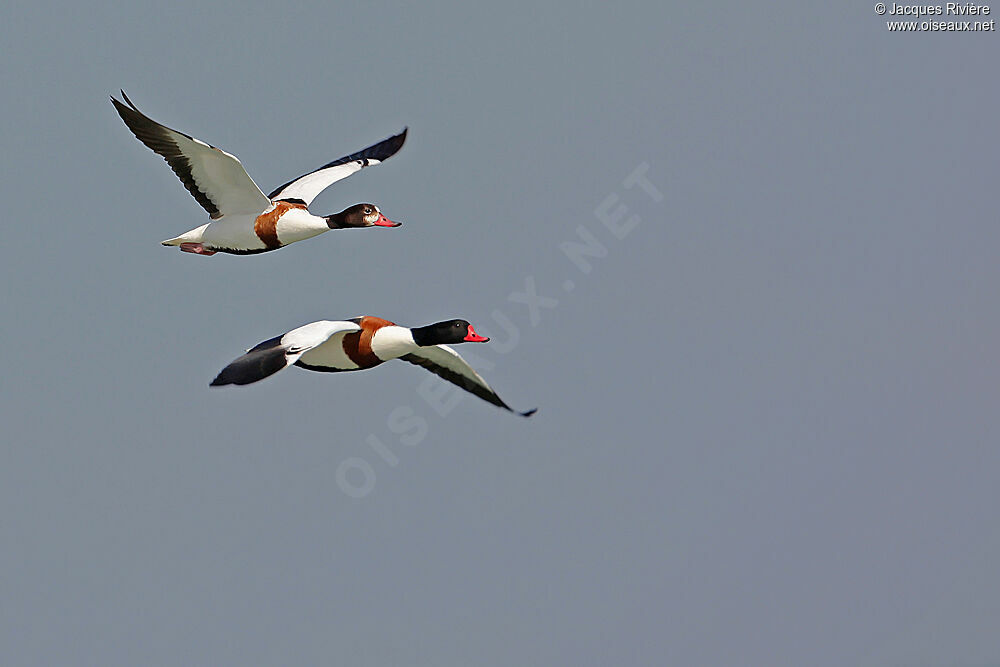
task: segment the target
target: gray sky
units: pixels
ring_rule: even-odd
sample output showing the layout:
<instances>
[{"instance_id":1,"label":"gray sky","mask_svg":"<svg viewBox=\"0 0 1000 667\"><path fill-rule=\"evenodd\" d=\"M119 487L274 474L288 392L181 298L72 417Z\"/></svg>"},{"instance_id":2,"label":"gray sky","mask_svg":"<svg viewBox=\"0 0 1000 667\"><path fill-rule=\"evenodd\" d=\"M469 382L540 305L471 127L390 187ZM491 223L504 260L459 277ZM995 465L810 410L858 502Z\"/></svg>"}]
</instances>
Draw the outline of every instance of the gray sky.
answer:
<instances>
[{"instance_id":1,"label":"gray sky","mask_svg":"<svg viewBox=\"0 0 1000 667\"><path fill-rule=\"evenodd\" d=\"M892 34L869 3L725 8L697 2L663 10L649 3L556 10L516 1L484 9L458 4L317 3L297 8L250 2L238 10L185 3L26 3L2 10L3 172L5 186L2 420L6 437L0 452L0 646L4 665L266 664L437 665L976 665L1000 663L998 383L997 140L997 34ZM196 257L157 244L205 221L204 213L160 159L132 138L106 99L121 86L151 117L235 153L264 190L408 126L410 139L396 158L335 185L313 204L320 214L373 200L401 229L336 232L258 257ZM495 341L466 347L500 395L518 409L541 408L532 420L518 419L471 397L460 400L408 363L345 376L289 371L250 388L208 389L218 370L247 347L309 321L363 314L414 326L462 316ZM565 253L584 239L591 255Z\"/></svg>"}]
</instances>

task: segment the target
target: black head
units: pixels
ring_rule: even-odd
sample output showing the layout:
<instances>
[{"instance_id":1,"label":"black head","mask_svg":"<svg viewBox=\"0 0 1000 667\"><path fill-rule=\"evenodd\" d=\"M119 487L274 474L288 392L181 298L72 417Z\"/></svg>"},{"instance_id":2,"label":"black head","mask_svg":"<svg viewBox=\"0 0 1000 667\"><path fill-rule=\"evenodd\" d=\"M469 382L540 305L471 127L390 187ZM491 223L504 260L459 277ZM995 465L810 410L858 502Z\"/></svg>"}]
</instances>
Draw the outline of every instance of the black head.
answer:
<instances>
[{"instance_id":1,"label":"black head","mask_svg":"<svg viewBox=\"0 0 1000 667\"><path fill-rule=\"evenodd\" d=\"M422 327L411 329L414 340L419 346L426 346L442 344L452 344L466 342L487 342L489 338L478 335L468 321L459 319L440 322Z\"/></svg>"},{"instance_id":2,"label":"black head","mask_svg":"<svg viewBox=\"0 0 1000 667\"><path fill-rule=\"evenodd\" d=\"M382 214L376 205L368 203L360 203L352 206L339 213L325 217L330 228L358 228L374 226L393 227L399 227L401 223L391 221Z\"/></svg>"}]
</instances>

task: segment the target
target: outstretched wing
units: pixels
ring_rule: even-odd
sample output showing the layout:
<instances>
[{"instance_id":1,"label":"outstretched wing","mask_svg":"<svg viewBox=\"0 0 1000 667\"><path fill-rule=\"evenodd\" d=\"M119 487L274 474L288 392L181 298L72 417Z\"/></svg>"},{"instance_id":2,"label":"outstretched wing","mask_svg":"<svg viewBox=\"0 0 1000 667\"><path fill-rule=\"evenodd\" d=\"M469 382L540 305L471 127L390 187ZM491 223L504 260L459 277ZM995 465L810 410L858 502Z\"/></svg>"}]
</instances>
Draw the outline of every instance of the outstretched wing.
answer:
<instances>
[{"instance_id":1,"label":"outstretched wing","mask_svg":"<svg viewBox=\"0 0 1000 667\"><path fill-rule=\"evenodd\" d=\"M514 410L504 402L480 375L454 350L444 345L421 347L417 352L400 357L403 360L422 367L463 389L492 404L529 418L538 408L522 412Z\"/></svg>"},{"instance_id":2,"label":"outstretched wing","mask_svg":"<svg viewBox=\"0 0 1000 667\"><path fill-rule=\"evenodd\" d=\"M318 194L334 183L347 177L365 167L375 165L387 159L399 151L405 141L408 129L404 128L402 132L350 155L335 160L309 173L299 177L277 188L268 196L273 200L298 200L308 206Z\"/></svg>"},{"instance_id":3,"label":"outstretched wing","mask_svg":"<svg viewBox=\"0 0 1000 667\"><path fill-rule=\"evenodd\" d=\"M122 90L122 95L127 105L111 97L115 109L132 132L145 145L165 159L171 168L194 198L209 214L213 220L229 214L241 214L256 215L265 210L271 203L250 177L236 157L190 136L163 126L141 113Z\"/></svg>"},{"instance_id":4,"label":"outstretched wing","mask_svg":"<svg viewBox=\"0 0 1000 667\"><path fill-rule=\"evenodd\" d=\"M244 385L259 381L293 364L307 351L323 343L336 333L361 330L359 325L349 321L318 321L303 326L281 335L258 344L226 366L210 384L210 386L220 386L232 384Z\"/></svg>"}]
</instances>

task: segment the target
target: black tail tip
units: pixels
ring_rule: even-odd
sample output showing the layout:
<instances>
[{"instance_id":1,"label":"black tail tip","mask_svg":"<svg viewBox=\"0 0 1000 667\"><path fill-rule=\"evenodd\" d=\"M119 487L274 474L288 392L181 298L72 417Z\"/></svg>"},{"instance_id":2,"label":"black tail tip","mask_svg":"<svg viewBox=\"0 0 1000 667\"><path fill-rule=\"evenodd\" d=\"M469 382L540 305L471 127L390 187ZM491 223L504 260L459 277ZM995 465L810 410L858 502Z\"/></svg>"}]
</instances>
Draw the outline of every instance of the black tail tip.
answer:
<instances>
[{"instance_id":1,"label":"black tail tip","mask_svg":"<svg viewBox=\"0 0 1000 667\"><path fill-rule=\"evenodd\" d=\"M538 409L539 408L534 408L527 411L517 413L523 417L530 417L536 413Z\"/></svg>"},{"instance_id":2,"label":"black tail tip","mask_svg":"<svg viewBox=\"0 0 1000 667\"><path fill-rule=\"evenodd\" d=\"M221 374L210 383L209 387L224 386L232 383L222 378Z\"/></svg>"}]
</instances>

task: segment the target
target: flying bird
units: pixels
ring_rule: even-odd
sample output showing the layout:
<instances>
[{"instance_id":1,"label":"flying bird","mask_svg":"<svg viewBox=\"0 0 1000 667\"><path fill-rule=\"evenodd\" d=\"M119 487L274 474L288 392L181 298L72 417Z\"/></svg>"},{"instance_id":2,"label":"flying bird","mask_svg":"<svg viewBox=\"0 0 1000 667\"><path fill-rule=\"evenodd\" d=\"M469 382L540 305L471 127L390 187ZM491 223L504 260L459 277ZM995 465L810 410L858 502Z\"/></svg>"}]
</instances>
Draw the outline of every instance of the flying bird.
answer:
<instances>
[{"instance_id":1,"label":"flying bird","mask_svg":"<svg viewBox=\"0 0 1000 667\"><path fill-rule=\"evenodd\" d=\"M372 368L392 359L399 359L420 366L461 388L494 405L527 417L533 415L536 409L520 412L509 407L471 366L447 344L469 342L488 342L488 338L478 335L470 323L461 319L449 320L414 328L402 327L379 317L364 316L341 321L319 321L310 323L258 344L225 367L212 382L211 386L251 384L270 376L293 364L308 370L324 372L354 371Z\"/></svg>"},{"instance_id":2,"label":"flying bird","mask_svg":"<svg viewBox=\"0 0 1000 667\"><path fill-rule=\"evenodd\" d=\"M234 254L254 254L274 250L294 242L310 238L331 229L361 228L374 226L396 227L402 224L387 219L375 204L366 203L356 204L336 214L325 216L314 215L307 210L313 199L329 186L368 166L376 165L398 152L405 141L407 130L357 152L338 159L281 186L266 196L246 172L237 157L190 136L161 125L140 112L122 90L123 103L111 96L111 102L127 126L138 139L165 160L195 199L209 214L211 222L161 243L167 246L179 246L182 251L210 256L218 252Z\"/></svg>"}]
</instances>

